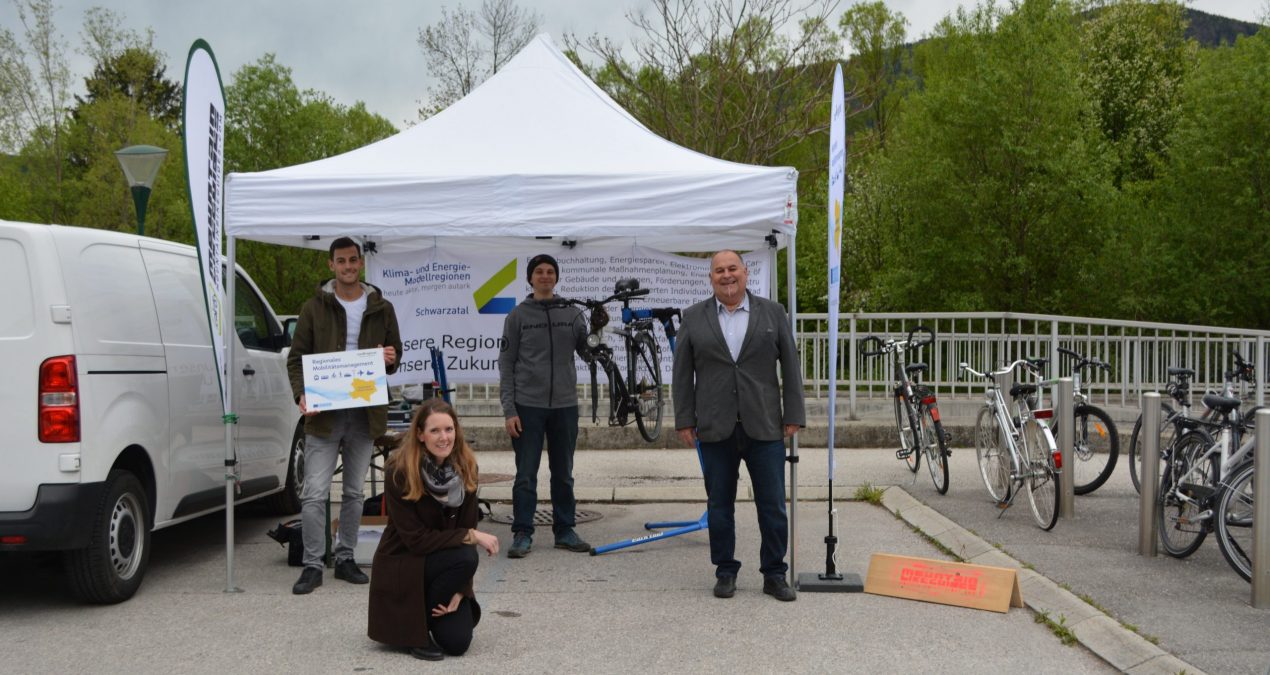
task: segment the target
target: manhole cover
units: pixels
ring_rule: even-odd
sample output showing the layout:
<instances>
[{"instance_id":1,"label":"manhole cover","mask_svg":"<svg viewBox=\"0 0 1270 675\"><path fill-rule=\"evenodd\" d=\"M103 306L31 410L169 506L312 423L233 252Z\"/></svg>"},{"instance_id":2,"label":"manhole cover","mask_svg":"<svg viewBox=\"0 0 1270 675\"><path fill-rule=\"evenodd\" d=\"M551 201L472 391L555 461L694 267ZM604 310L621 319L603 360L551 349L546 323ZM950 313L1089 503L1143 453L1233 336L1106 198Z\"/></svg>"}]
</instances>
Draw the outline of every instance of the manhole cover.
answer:
<instances>
[{"instance_id":1,"label":"manhole cover","mask_svg":"<svg viewBox=\"0 0 1270 675\"><path fill-rule=\"evenodd\" d=\"M551 526L554 521L551 508L541 508L534 512L533 522L534 526ZM577 509L575 513L575 521L579 524L598 520L603 517L600 513L581 509ZM513 515L509 506L506 511L491 514L488 519L494 522L508 525L512 524Z\"/></svg>"},{"instance_id":2,"label":"manhole cover","mask_svg":"<svg viewBox=\"0 0 1270 675\"><path fill-rule=\"evenodd\" d=\"M496 473L489 473L481 472L479 475L479 483L482 485L495 483L508 482L512 481L514 479L514 475L510 474Z\"/></svg>"}]
</instances>

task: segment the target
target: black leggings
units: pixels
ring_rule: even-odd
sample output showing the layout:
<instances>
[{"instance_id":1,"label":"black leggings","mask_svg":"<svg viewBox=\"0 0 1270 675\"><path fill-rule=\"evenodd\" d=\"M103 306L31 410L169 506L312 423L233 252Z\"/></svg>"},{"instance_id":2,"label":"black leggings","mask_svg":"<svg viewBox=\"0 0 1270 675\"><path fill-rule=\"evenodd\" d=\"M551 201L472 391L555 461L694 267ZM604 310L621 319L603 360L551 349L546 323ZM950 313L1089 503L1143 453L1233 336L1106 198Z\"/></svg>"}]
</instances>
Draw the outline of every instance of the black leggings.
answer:
<instances>
[{"instance_id":1,"label":"black leggings","mask_svg":"<svg viewBox=\"0 0 1270 675\"><path fill-rule=\"evenodd\" d=\"M471 600L465 596L455 611L440 617L433 617L431 613L436 606L449 603L455 594L463 592L470 584L478 567L479 557L475 545L464 545L459 547L439 550L428 555L425 562L425 594L428 625L435 643L446 653L457 656L466 652L471 642L475 623Z\"/></svg>"}]
</instances>

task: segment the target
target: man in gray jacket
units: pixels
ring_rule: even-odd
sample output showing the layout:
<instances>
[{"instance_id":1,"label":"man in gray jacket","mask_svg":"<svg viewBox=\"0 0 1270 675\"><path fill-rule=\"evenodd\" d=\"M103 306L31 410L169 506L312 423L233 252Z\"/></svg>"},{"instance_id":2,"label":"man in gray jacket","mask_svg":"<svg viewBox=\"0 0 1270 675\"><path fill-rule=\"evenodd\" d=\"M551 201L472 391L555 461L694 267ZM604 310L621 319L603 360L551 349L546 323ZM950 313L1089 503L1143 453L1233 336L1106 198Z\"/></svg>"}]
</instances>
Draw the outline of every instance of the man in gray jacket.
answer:
<instances>
[{"instance_id":1,"label":"man in gray jacket","mask_svg":"<svg viewBox=\"0 0 1270 675\"><path fill-rule=\"evenodd\" d=\"M735 557L735 501L740 463L744 460L752 482L761 537L760 570L764 578L763 592L787 602L797 599L786 578L788 537L784 476L785 448L783 439L794 435L806 423L800 365L788 317L780 304L750 294L746 289L749 271L738 253L726 249L712 256L710 276L715 296L685 309L674 356L673 391L676 430L687 446L699 441L706 489L711 559L716 568L715 597L732 598L741 564Z\"/></svg>"},{"instance_id":2,"label":"man in gray jacket","mask_svg":"<svg viewBox=\"0 0 1270 675\"><path fill-rule=\"evenodd\" d=\"M511 436L516 460L516 475L513 487L513 544L508 550L508 558L523 558L532 548L533 521L537 500L537 478L545 437L548 457L555 547L583 553L591 549L575 532L575 504L572 469L579 420L574 353L586 356L586 324L579 308L565 304L553 293L559 277L559 265L551 255L541 254L529 259L526 273L533 292L510 312L505 320L500 359L500 396L507 432Z\"/></svg>"}]
</instances>

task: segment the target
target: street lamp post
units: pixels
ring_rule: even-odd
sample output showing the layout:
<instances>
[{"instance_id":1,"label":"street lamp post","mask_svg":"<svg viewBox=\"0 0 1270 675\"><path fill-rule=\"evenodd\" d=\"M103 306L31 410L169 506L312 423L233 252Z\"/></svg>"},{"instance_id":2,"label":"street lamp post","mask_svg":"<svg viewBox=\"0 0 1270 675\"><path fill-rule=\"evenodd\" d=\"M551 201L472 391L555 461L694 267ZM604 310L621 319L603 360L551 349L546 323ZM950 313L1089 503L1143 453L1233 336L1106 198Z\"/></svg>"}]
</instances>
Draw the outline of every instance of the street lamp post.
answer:
<instances>
[{"instance_id":1,"label":"street lamp post","mask_svg":"<svg viewBox=\"0 0 1270 675\"><path fill-rule=\"evenodd\" d=\"M136 145L117 150L115 154L130 186L137 216L137 233L144 236L144 226L147 204L151 189L160 167L168 151L162 148L146 145Z\"/></svg>"}]
</instances>

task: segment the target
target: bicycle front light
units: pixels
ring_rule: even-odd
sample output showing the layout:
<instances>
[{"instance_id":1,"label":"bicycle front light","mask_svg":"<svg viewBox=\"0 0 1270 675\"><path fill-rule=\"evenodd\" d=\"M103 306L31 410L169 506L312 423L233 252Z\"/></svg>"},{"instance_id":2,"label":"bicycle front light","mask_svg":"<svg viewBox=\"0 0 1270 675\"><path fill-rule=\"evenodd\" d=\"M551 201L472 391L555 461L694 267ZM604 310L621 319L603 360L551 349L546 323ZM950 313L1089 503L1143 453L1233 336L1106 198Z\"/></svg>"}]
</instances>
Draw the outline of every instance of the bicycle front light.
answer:
<instances>
[{"instance_id":1,"label":"bicycle front light","mask_svg":"<svg viewBox=\"0 0 1270 675\"><path fill-rule=\"evenodd\" d=\"M593 349L597 347L602 344L603 340L600 334L592 332L588 334L586 340L587 346Z\"/></svg>"}]
</instances>

